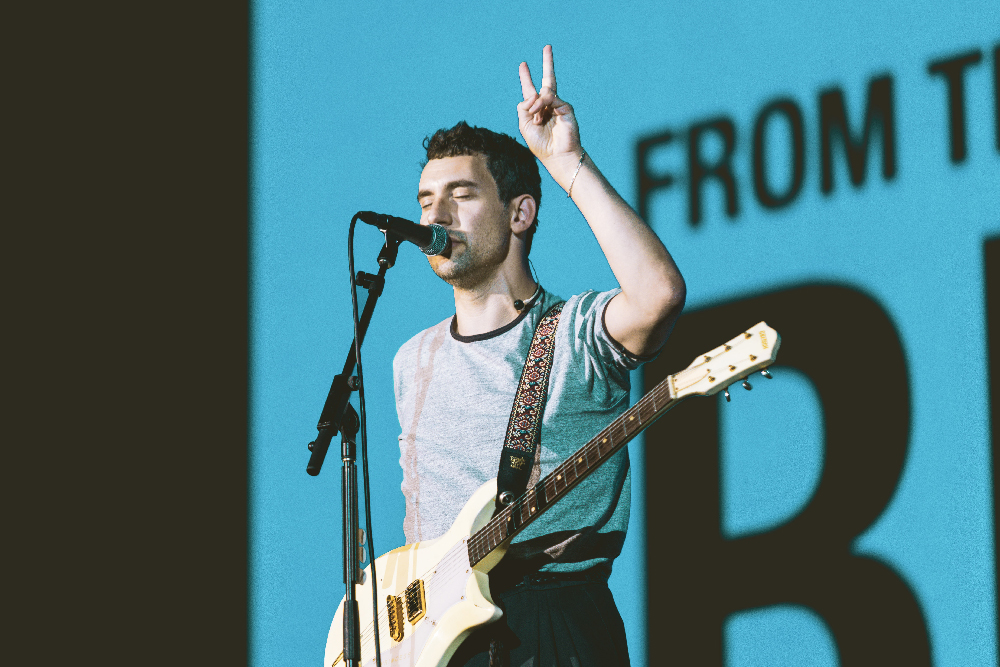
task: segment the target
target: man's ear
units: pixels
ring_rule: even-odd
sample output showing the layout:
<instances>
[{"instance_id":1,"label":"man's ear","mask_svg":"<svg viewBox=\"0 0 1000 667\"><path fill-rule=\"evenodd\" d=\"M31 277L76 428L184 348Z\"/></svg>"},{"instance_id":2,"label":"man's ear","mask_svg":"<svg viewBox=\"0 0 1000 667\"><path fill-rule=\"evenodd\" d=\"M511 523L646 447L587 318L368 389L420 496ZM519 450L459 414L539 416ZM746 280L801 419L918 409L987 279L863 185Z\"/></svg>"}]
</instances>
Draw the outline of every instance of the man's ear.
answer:
<instances>
[{"instance_id":1,"label":"man's ear","mask_svg":"<svg viewBox=\"0 0 1000 667\"><path fill-rule=\"evenodd\" d=\"M508 208L511 214L511 229L516 234L520 234L528 230L534 222L537 212L537 205L533 197L527 194L523 194L512 199Z\"/></svg>"}]
</instances>

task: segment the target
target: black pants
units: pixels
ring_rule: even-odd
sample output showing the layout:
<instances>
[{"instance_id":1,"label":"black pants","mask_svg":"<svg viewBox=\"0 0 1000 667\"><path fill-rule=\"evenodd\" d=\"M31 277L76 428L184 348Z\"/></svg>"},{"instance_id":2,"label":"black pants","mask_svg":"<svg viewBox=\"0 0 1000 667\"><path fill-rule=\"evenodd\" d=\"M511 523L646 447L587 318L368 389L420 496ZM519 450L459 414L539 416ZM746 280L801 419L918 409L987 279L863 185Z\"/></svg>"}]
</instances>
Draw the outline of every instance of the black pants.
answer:
<instances>
[{"instance_id":1,"label":"black pants","mask_svg":"<svg viewBox=\"0 0 1000 667\"><path fill-rule=\"evenodd\" d=\"M490 640L499 640L503 667L627 667L629 663L624 625L607 584L606 574L584 574L565 577L536 574L505 590L491 592L494 600L505 612L499 621L476 630L465 640L451 660L448 667L490 667Z\"/></svg>"}]
</instances>

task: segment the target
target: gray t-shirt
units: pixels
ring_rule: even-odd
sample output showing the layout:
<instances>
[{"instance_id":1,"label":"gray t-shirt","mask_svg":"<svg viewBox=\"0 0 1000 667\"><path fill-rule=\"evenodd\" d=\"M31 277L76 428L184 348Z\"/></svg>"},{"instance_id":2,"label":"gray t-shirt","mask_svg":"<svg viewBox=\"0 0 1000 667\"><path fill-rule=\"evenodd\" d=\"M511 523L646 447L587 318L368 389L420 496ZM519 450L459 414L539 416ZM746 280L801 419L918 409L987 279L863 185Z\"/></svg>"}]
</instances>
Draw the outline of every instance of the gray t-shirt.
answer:
<instances>
[{"instance_id":1,"label":"gray t-shirt","mask_svg":"<svg viewBox=\"0 0 1000 667\"><path fill-rule=\"evenodd\" d=\"M544 291L539 300L510 324L490 333L467 337L456 334L452 317L416 335L401 347L394 359L394 386L401 432L399 437L406 509L404 531L407 543L433 539L446 532L472 494L484 483L496 476L512 403L535 328L546 311L561 299ZM643 361L630 354L607 334L603 320L606 305L620 290L601 293L589 291L568 299L559 321L540 441L530 484L545 476L629 407L629 372ZM630 503L630 475L627 449L622 449L516 537L507 558L530 558L545 571L573 572L604 564L609 572L612 560L621 552L628 523Z\"/></svg>"}]
</instances>

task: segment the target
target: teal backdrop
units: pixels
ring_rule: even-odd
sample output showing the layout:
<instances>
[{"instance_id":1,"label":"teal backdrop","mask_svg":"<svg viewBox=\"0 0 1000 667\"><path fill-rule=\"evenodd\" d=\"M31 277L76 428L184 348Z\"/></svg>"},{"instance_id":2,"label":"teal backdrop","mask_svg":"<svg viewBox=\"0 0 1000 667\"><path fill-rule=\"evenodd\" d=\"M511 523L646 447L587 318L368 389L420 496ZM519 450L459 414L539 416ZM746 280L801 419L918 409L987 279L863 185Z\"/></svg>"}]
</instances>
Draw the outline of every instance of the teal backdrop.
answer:
<instances>
[{"instance_id":1,"label":"teal backdrop","mask_svg":"<svg viewBox=\"0 0 1000 667\"><path fill-rule=\"evenodd\" d=\"M468 3L352 3L258 0L252 4L251 249L250 654L254 666L320 665L332 615L341 597L339 461L331 454L320 477L306 476L307 448L333 375L339 372L351 338L346 241L348 222L357 210L374 210L418 220L416 196L424 136L462 120L519 137L515 107L520 98L517 65L526 59L539 80L543 45L553 43L560 95L575 106L584 147L626 199L640 207L640 171L674 183L644 192L646 218L674 256L688 282L688 311L806 284L844 285L867 295L884 309L900 340L908 374L891 377L843 357L843 374L887 394L908 380L910 420L908 447L900 481L887 507L851 548L890 567L914 594L926 627L933 666L990 667L997 664L997 619L984 243L1000 234L1000 149L996 50L1000 42L1000 3L986 0L947 3L867 1L805 2L513 2L474 8ZM719 410L719 531L726 539L764 533L790 520L808 504L824 469L824 408L808 375L790 368ZM379 554L403 543L397 418L392 393L391 358L405 339L454 313L450 288L432 274L419 251L403 246L364 347L374 539ZM805 606L785 604L743 610L726 617L721 632L725 665L842 665L836 640L820 613ZM543 207L531 257L544 287L563 296L617 284L583 218L551 178L543 174ZM665 664L671 653L647 627L647 603L670 605L670 599L647 600L647 526L676 509L653 501L646 505L646 445L641 439L632 443L633 503L628 539L610 583L626 625L633 664ZM860 145L871 81L890 78L891 126L873 121L863 181L853 185L841 134L831 133L832 188L823 192L821 96L840 90L848 127ZM761 109L778 98L791 100L802 116L801 186L785 204L769 209L754 191L754 154L766 154L766 182L774 192L794 191L796 151L789 116L773 115L757 150L753 133ZM731 125L732 145L717 131L705 131L699 147L702 164L728 163L735 206L726 202L726 179L709 176L700 186L701 221L691 223L691 128L722 117ZM357 269L374 271L380 236L370 228L357 230ZM956 105L964 114L965 155L955 160ZM734 321L703 347L713 347L754 322ZM638 143L670 132L674 140L657 143L638 164ZM936 74L928 66L971 54L964 67ZM846 335L864 337L847 316L841 324ZM634 399L645 383L641 370L633 375ZM895 169L884 167L885 151L891 151Z\"/></svg>"}]
</instances>

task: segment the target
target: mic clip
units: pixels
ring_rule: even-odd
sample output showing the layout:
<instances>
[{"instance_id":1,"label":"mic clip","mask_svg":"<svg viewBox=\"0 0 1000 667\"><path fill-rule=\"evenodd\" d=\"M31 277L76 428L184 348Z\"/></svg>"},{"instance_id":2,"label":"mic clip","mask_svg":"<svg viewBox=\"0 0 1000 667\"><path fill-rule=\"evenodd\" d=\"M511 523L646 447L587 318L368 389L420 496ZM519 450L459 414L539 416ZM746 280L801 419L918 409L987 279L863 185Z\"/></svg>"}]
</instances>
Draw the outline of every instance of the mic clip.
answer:
<instances>
[{"instance_id":1,"label":"mic clip","mask_svg":"<svg viewBox=\"0 0 1000 667\"><path fill-rule=\"evenodd\" d=\"M359 286L369 291L369 293L377 296L381 295L385 282L383 277L373 274L367 273L363 271L359 271L357 275L356 281Z\"/></svg>"},{"instance_id":2,"label":"mic clip","mask_svg":"<svg viewBox=\"0 0 1000 667\"><path fill-rule=\"evenodd\" d=\"M379 266L388 269L394 267L398 252L398 248L404 239L393 231L389 230L382 230L385 237L385 243L377 258Z\"/></svg>"}]
</instances>

